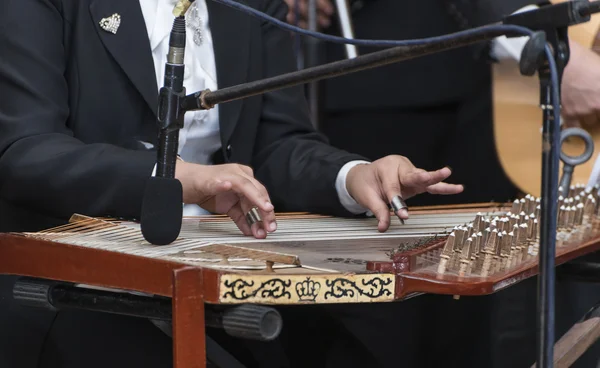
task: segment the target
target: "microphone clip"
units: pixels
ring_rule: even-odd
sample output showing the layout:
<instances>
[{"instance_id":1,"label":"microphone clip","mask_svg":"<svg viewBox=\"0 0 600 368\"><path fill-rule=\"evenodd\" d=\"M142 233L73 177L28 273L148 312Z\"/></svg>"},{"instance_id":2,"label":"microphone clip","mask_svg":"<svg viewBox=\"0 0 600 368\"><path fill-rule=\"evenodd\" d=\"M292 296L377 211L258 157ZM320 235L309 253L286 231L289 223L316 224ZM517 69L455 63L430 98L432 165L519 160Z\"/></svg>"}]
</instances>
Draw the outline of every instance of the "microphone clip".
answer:
<instances>
[{"instance_id":1,"label":"microphone clip","mask_svg":"<svg viewBox=\"0 0 600 368\"><path fill-rule=\"evenodd\" d=\"M170 86L165 86L160 89L158 98L157 119L157 128L161 130L165 130L169 131L182 129L184 126L184 117L187 110L183 106L182 102L186 95L186 90L184 86L181 91L176 91Z\"/></svg>"}]
</instances>

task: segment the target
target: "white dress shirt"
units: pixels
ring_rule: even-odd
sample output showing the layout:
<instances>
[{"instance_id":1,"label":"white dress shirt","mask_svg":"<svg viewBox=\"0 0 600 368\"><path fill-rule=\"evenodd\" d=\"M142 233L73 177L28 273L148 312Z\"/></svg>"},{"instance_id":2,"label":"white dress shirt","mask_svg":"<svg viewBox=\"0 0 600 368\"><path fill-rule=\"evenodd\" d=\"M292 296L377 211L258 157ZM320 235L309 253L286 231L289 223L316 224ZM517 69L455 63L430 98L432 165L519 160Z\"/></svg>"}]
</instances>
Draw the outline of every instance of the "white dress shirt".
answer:
<instances>
[{"instance_id":1,"label":"white dress shirt","mask_svg":"<svg viewBox=\"0 0 600 368\"><path fill-rule=\"evenodd\" d=\"M494 57L499 60L503 60L510 59L520 61L522 51L529 38L528 36L509 38L505 36L501 36L494 39L491 52ZM536 5L528 5L514 12L513 14L534 10L540 8Z\"/></svg>"},{"instance_id":2,"label":"white dress shirt","mask_svg":"<svg viewBox=\"0 0 600 368\"><path fill-rule=\"evenodd\" d=\"M209 23L209 16L205 0L195 0L202 23L201 27L202 41L198 46L193 40L193 30L188 26L186 40L184 86L189 93L205 89L216 90L218 86L212 38ZM207 165L211 164L210 155L221 147L218 109L218 105L212 109L185 113L184 128L180 130L179 147L179 153L182 159L188 162ZM152 52L157 82L159 89L164 85L163 79L170 33L174 19L172 11L178 0L140 0L141 7L147 30ZM349 194L346 187L346 177L351 168L358 164L369 163L365 161L352 161L343 166L337 176L335 185L341 204L350 212L356 214L365 213L366 209L359 205ZM190 216L209 213L195 204L184 204L184 216Z\"/></svg>"}]
</instances>

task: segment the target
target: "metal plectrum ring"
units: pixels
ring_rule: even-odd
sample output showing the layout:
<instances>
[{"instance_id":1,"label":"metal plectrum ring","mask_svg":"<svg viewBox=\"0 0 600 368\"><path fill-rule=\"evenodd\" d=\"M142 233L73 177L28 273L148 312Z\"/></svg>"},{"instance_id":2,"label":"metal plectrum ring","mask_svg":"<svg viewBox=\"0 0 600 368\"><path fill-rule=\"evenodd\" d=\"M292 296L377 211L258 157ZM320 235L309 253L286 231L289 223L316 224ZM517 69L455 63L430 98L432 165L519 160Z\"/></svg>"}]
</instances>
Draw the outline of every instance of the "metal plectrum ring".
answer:
<instances>
[{"instance_id":1,"label":"metal plectrum ring","mask_svg":"<svg viewBox=\"0 0 600 368\"><path fill-rule=\"evenodd\" d=\"M404 200L401 196L394 196L392 199L390 204L394 212L398 217L400 220L402 224L404 224L404 220L398 215L398 211L402 209L407 209L408 211L408 207L406 204Z\"/></svg>"},{"instance_id":2,"label":"metal plectrum ring","mask_svg":"<svg viewBox=\"0 0 600 368\"><path fill-rule=\"evenodd\" d=\"M247 222L250 227L254 224L262 221L257 207L253 207L246 215L246 220Z\"/></svg>"}]
</instances>

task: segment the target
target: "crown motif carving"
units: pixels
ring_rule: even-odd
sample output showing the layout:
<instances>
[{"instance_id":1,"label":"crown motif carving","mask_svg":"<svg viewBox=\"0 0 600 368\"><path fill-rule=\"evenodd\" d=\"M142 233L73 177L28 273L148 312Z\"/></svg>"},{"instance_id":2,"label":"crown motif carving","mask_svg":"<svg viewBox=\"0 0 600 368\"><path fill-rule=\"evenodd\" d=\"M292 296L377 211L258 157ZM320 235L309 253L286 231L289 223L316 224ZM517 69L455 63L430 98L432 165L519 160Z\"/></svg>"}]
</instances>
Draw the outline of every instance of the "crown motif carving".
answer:
<instances>
[{"instance_id":1,"label":"crown motif carving","mask_svg":"<svg viewBox=\"0 0 600 368\"><path fill-rule=\"evenodd\" d=\"M295 289L300 301L315 301L320 291L321 287L321 283L310 279L308 276L307 279L303 281L296 284Z\"/></svg>"}]
</instances>

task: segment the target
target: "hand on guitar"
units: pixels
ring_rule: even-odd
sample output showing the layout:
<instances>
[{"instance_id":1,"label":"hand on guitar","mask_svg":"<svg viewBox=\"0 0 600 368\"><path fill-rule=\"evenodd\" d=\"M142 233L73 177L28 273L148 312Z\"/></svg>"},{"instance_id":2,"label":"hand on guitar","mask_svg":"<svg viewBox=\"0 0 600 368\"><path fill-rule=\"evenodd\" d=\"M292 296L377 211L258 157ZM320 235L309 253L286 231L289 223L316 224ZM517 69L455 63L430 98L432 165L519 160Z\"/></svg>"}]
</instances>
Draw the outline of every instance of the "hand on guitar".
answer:
<instances>
[{"instance_id":1,"label":"hand on guitar","mask_svg":"<svg viewBox=\"0 0 600 368\"><path fill-rule=\"evenodd\" d=\"M298 2L299 14L298 26L306 29L308 26L308 0L283 0L288 5L289 9L287 16L287 22L293 25L296 25L296 15L295 11L296 1ZM331 21L331 17L334 13L334 6L330 0L316 0L317 14L317 22L320 27L325 28L329 27Z\"/></svg>"},{"instance_id":2,"label":"hand on guitar","mask_svg":"<svg viewBox=\"0 0 600 368\"><path fill-rule=\"evenodd\" d=\"M347 175L346 184L348 192L358 203L372 212L379 221L378 230L382 232L388 230L390 223L390 212L388 205L396 195L406 199L421 193L428 192L434 194L457 194L463 191L463 186L446 183L442 182L451 175L451 170L447 168L429 172L415 167L406 157L391 155L378 160L370 164L361 164L353 167ZM405 208L395 213L403 219L408 219L408 212Z\"/></svg>"},{"instance_id":3,"label":"hand on guitar","mask_svg":"<svg viewBox=\"0 0 600 368\"><path fill-rule=\"evenodd\" d=\"M600 56L591 50L587 49L575 41L570 41L570 48L571 53L569 62L565 68L562 85L562 113L566 127L571 127L575 126L585 128L600 123Z\"/></svg>"},{"instance_id":4,"label":"hand on guitar","mask_svg":"<svg viewBox=\"0 0 600 368\"><path fill-rule=\"evenodd\" d=\"M268 232L272 232L276 230L275 212L266 189L259 181L254 178L252 169L246 166L234 164L216 165L201 165L177 161L176 178L182 183L183 191L183 201L187 204L196 204L208 211L221 214L226 214L233 220L244 235L252 235L256 238L266 238ZM251 228L246 221L246 215L253 207L257 207L263 223L254 223Z\"/></svg>"}]
</instances>

